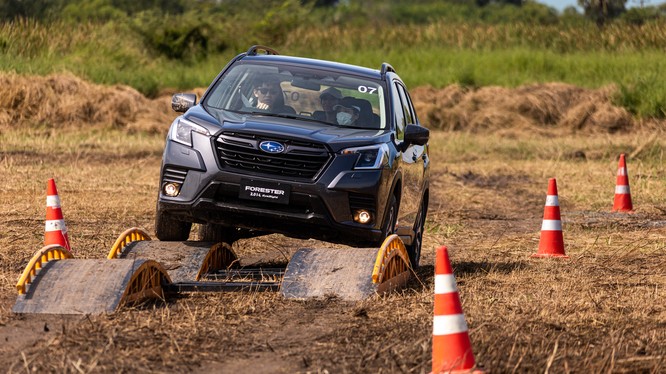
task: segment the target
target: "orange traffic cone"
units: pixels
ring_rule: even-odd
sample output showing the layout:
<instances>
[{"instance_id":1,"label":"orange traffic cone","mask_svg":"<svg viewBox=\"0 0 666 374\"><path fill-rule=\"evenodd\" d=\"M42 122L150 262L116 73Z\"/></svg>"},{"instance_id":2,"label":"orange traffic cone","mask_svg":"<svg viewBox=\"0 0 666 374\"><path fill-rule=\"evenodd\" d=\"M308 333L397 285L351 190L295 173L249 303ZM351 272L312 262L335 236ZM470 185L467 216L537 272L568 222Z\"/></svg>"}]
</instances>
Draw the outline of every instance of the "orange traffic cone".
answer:
<instances>
[{"instance_id":1,"label":"orange traffic cone","mask_svg":"<svg viewBox=\"0 0 666 374\"><path fill-rule=\"evenodd\" d=\"M447 248L443 246L437 249L435 268L435 285L433 331L432 356L432 374L449 373L483 373L483 371L474 369L475 361L468 333L468 329L463 312L449 258Z\"/></svg>"},{"instance_id":2,"label":"orange traffic cone","mask_svg":"<svg viewBox=\"0 0 666 374\"><path fill-rule=\"evenodd\" d=\"M59 198L54 179L49 179L47 186L46 211L45 234L45 238L44 245L57 244L65 248L71 252L71 249L67 233L67 229L64 221Z\"/></svg>"},{"instance_id":3,"label":"orange traffic cone","mask_svg":"<svg viewBox=\"0 0 666 374\"><path fill-rule=\"evenodd\" d=\"M616 183L615 192L614 205L612 211L627 212L632 212L633 208L632 203L629 185L627 169L625 161L625 154L621 154L619 159Z\"/></svg>"},{"instance_id":4,"label":"orange traffic cone","mask_svg":"<svg viewBox=\"0 0 666 374\"><path fill-rule=\"evenodd\" d=\"M568 258L565 253L563 239L560 213L557 189L556 178L549 179L548 191L545 206L538 252L530 257L555 257Z\"/></svg>"}]
</instances>

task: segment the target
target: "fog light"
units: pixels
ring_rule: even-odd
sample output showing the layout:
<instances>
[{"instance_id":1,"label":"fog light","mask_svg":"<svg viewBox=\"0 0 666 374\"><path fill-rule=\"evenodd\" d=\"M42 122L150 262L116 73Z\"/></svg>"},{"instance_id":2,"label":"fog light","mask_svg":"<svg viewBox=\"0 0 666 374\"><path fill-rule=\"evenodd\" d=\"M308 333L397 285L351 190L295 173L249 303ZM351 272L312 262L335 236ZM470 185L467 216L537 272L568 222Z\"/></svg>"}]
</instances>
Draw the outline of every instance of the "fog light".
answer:
<instances>
[{"instance_id":1,"label":"fog light","mask_svg":"<svg viewBox=\"0 0 666 374\"><path fill-rule=\"evenodd\" d=\"M167 196L174 197L178 195L180 190L180 184L172 182L168 183L166 183L163 187L164 192Z\"/></svg>"},{"instance_id":2,"label":"fog light","mask_svg":"<svg viewBox=\"0 0 666 374\"><path fill-rule=\"evenodd\" d=\"M357 223L365 224L369 223L372 219L372 217L371 213L365 210L359 210L355 212L354 217L354 221L359 222Z\"/></svg>"}]
</instances>

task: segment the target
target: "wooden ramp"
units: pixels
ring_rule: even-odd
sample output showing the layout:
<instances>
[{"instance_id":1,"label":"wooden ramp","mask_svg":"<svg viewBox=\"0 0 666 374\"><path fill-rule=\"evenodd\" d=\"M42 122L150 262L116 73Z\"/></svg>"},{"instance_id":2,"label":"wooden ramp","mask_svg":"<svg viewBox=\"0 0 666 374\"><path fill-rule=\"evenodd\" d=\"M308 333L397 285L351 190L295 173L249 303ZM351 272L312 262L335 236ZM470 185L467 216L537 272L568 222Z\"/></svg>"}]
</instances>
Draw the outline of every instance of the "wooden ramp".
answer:
<instances>
[{"instance_id":1,"label":"wooden ramp","mask_svg":"<svg viewBox=\"0 0 666 374\"><path fill-rule=\"evenodd\" d=\"M411 270L407 253L402 242L397 235L391 235L384 242L380 249L372 248L304 248L295 253L287 267L282 281L281 292L285 298L294 299L303 299L320 297L335 296L347 301L359 301L404 286L410 277Z\"/></svg>"},{"instance_id":2,"label":"wooden ramp","mask_svg":"<svg viewBox=\"0 0 666 374\"><path fill-rule=\"evenodd\" d=\"M65 259L30 262L37 265L26 269L28 281L18 285L19 295L13 309L13 313L74 314L93 314L112 313L122 305L135 303L150 298L163 298L162 285L170 282L168 275L158 262L143 259L133 260L77 259L65 258ZM42 250L35 255L36 258L48 258L47 254Z\"/></svg>"},{"instance_id":3,"label":"wooden ramp","mask_svg":"<svg viewBox=\"0 0 666 374\"><path fill-rule=\"evenodd\" d=\"M377 287L372 281L371 277L377 250L372 248L354 249L352 261L349 249L315 248L304 248L295 253L288 265L282 282L281 293L285 298L298 299L332 296L336 296L344 300L362 300L376 293Z\"/></svg>"},{"instance_id":4,"label":"wooden ramp","mask_svg":"<svg viewBox=\"0 0 666 374\"><path fill-rule=\"evenodd\" d=\"M159 262L167 272L173 283L198 281L205 274L238 266L238 259L227 243L214 243L189 241L185 242L167 242L146 240L131 242L125 247L119 257L121 259L150 259Z\"/></svg>"},{"instance_id":5,"label":"wooden ramp","mask_svg":"<svg viewBox=\"0 0 666 374\"><path fill-rule=\"evenodd\" d=\"M223 243L190 241L180 242L153 241L145 231L136 227L127 230L120 235L112 247L107 257L109 259L147 259L159 262L166 271L174 284L195 282L201 280L205 275L239 267L239 260L229 244Z\"/></svg>"},{"instance_id":6,"label":"wooden ramp","mask_svg":"<svg viewBox=\"0 0 666 374\"><path fill-rule=\"evenodd\" d=\"M128 230L119 238L106 259L73 259L69 251L58 245L47 246L36 252L19 280L17 287L19 295L13 309L15 313L71 314L93 314L112 313L122 306L153 298L164 298L166 292L235 291L279 290L285 298L300 299L334 296L350 301L362 300L404 286L412 273L404 244L397 235L388 236L380 248L304 248L295 253L286 268L241 267L237 257L228 244L222 243L153 241L141 230L134 228Z\"/></svg>"}]
</instances>

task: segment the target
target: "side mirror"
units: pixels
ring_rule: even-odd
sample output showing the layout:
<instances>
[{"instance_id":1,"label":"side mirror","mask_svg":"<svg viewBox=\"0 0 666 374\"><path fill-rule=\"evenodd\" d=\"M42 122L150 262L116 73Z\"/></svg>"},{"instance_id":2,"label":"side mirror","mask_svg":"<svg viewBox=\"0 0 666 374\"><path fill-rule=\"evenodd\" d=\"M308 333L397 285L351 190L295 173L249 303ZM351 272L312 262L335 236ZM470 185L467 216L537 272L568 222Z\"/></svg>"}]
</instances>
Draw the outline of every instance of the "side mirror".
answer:
<instances>
[{"instance_id":1,"label":"side mirror","mask_svg":"<svg viewBox=\"0 0 666 374\"><path fill-rule=\"evenodd\" d=\"M404 135L404 143L409 144L424 145L428 143L429 139L429 130L424 127L412 124L408 124L405 128Z\"/></svg>"},{"instance_id":2,"label":"side mirror","mask_svg":"<svg viewBox=\"0 0 666 374\"><path fill-rule=\"evenodd\" d=\"M177 93L172 96L172 100L171 105L173 110L177 112L186 112L190 108L196 105L196 95L187 93Z\"/></svg>"}]
</instances>

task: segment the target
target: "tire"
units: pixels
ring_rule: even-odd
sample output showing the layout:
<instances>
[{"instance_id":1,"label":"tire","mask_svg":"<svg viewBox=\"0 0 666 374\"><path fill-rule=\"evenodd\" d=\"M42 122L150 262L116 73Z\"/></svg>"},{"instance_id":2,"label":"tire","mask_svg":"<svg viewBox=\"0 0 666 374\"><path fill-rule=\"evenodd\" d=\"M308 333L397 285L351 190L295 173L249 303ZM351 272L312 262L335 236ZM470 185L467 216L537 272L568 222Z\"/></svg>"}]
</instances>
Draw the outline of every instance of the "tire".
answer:
<instances>
[{"instance_id":1,"label":"tire","mask_svg":"<svg viewBox=\"0 0 666 374\"><path fill-rule=\"evenodd\" d=\"M158 208L156 213L155 230L157 238L162 241L186 241L189 237L192 223L178 220L171 217L167 214L163 212Z\"/></svg>"},{"instance_id":2,"label":"tire","mask_svg":"<svg viewBox=\"0 0 666 374\"><path fill-rule=\"evenodd\" d=\"M232 227L228 227L216 224L209 223L205 224L200 224L198 234L200 241L211 242L225 242L231 244L238 239L237 230Z\"/></svg>"},{"instance_id":3,"label":"tire","mask_svg":"<svg viewBox=\"0 0 666 374\"><path fill-rule=\"evenodd\" d=\"M406 246L412 268L416 270L419 266L421 251L423 235L427 210L422 201L422 205L417 217L414 227L414 238L411 245Z\"/></svg>"}]
</instances>

